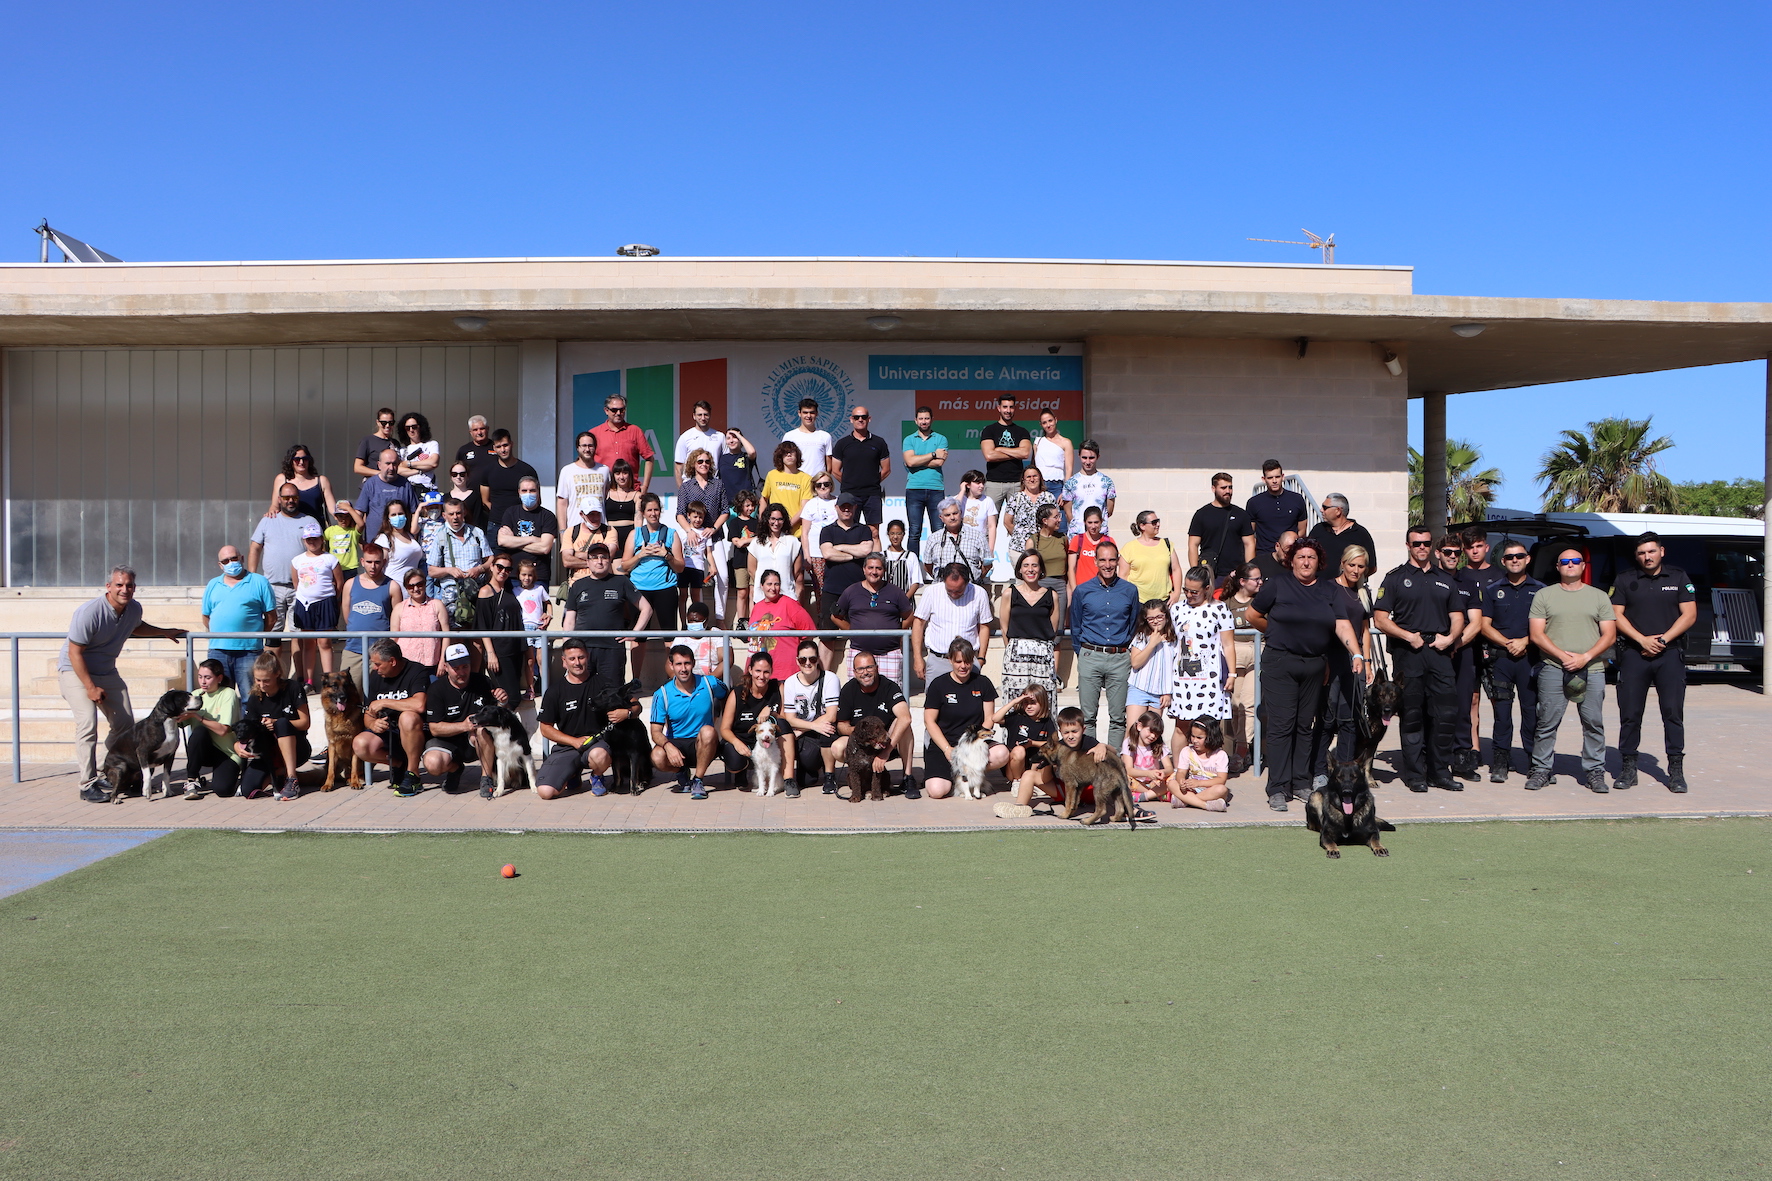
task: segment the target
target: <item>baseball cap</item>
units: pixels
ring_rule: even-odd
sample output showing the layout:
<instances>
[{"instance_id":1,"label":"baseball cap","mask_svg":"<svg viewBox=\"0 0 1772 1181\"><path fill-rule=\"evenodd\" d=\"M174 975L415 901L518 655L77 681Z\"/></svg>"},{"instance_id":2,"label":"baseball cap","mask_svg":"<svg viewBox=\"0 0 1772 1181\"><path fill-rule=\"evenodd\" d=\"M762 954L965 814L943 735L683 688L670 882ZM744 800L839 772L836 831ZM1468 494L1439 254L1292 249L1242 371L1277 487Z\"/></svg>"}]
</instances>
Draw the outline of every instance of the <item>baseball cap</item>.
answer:
<instances>
[{"instance_id":1,"label":"baseball cap","mask_svg":"<svg viewBox=\"0 0 1772 1181\"><path fill-rule=\"evenodd\" d=\"M340 500L335 504L334 516L351 516L351 506L347 500Z\"/></svg>"},{"instance_id":2,"label":"baseball cap","mask_svg":"<svg viewBox=\"0 0 1772 1181\"><path fill-rule=\"evenodd\" d=\"M575 508L576 512L582 516L592 513L601 515L605 512L603 502L600 498L592 496L582 496L576 501Z\"/></svg>"},{"instance_id":3,"label":"baseball cap","mask_svg":"<svg viewBox=\"0 0 1772 1181\"><path fill-rule=\"evenodd\" d=\"M323 531L319 522L311 517L305 517L300 527L300 536L305 540L311 538L319 538L323 536Z\"/></svg>"},{"instance_id":4,"label":"baseball cap","mask_svg":"<svg viewBox=\"0 0 1772 1181\"><path fill-rule=\"evenodd\" d=\"M449 646L445 652L445 660L451 663L470 660L470 652L467 646L463 644L457 643Z\"/></svg>"},{"instance_id":5,"label":"baseball cap","mask_svg":"<svg viewBox=\"0 0 1772 1181\"><path fill-rule=\"evenodd\" d=\"M441 505L444 499L441 493L433 489L423 494L420 507L423 508L428 508Z\"/></svg>"},{"instance_id":6,"label":"baseball cap","mask_svg":"<svg viewBox=\"0 0 1772 1181\"><path fill-rule=\"evenodd\" d=\"M858 500L852 493L844 492L835 499L838 506L848 505L853 506L860 504Z\"/></svg>"}]
</instances>

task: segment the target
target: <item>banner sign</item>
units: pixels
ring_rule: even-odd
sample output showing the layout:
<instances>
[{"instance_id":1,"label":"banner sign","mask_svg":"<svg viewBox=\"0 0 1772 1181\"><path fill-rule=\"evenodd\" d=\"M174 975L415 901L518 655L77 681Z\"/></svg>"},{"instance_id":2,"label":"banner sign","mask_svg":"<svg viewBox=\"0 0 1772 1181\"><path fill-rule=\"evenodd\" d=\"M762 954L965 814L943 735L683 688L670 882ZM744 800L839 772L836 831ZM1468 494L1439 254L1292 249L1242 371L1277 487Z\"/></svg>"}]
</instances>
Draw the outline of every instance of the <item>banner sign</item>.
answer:
<instances>
[{"instance_id":1,"label":"banner sign","mask_svg":"<svg viewBox=\"0 0 1772 1181\"><path fill-rule=\"evenodd\" d=\"M562 462L571 457L573 436L604 421L603 402L613 392L627 396L627 419L644 430L657 457L654 479L672 480L675 440L692 422L692 407L704 400L712 406L714 428L738 427L757 449L762 470L785 432L799 427L798 404L809 397L819 406L818 426L836 439L849 432L851 408L867 406L872 430L888 441L894 465L885 490L892 497L903 493L902 442L914 429L914 409L928 405L951 450L943 475L948 490L957 492L962 472L984 466L977 440L997 415L998 396L1012 393L1017 399L1016 420L1037 437L1041 410L1056 414L1060 433L1077 445L1084 437L1082 346L992 344L888 347L870 343L771 344L747 343L564 343L559 346L559 436L555 443Z\"/></svg>"}]
</instances>

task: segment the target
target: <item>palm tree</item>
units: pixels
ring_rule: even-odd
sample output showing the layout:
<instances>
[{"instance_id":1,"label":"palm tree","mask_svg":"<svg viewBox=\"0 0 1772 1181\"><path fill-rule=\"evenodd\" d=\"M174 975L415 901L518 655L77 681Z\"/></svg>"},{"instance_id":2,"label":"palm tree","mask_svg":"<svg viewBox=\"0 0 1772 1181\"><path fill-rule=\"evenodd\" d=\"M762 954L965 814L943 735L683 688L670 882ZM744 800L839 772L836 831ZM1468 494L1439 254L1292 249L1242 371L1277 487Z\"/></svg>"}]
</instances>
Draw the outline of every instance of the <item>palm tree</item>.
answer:
<instances>
[{"instance_id":1,"label":"palm tree","mask_svg":"<svg viewBox=\"0 0 1772 1181\"><path fill-rule=\"evenodd\" d=\"M1651 419L1605 418L1588 424L1588 433L1565 429L1557 445L1545 453L1537 479L1546 486L1542 504L1545 511L1586 512L1665 513L1677 511L1677 493L1671 481L1657 470L1653 456L1674 446L1667 435L1648 440Z\"/></svg>"},{"instance_id":2,"label":"palm tree","mask_svg":"<svg viewBox=\"0 0 1772 1181\"><path fill-rule=\"evenodd\" d=\"M1447 523L1485 519L1488 506L1496 499L1496 488L1505 479L1498 469L1491 467L1478 472L1471 471L1482 461L1481 451L1467 441L1448 439L1447 444ZM1424 505L1425 461L1421 453L1412 447L1408 450L1409 466L1409 515L1411 527L1423 525L1425 518Z\"/></svg>"}]
</instances>

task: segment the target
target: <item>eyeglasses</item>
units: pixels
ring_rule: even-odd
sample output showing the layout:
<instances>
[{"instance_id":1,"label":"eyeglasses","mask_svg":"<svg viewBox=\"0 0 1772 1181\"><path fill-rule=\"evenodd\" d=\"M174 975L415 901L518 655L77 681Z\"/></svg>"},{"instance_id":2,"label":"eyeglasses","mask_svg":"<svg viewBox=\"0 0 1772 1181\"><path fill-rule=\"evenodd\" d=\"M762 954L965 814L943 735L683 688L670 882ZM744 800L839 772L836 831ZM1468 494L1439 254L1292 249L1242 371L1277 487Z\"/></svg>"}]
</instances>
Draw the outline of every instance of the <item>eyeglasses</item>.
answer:
<instances>
[{"instance_id":1,"label":"eyeglasses","mask_svg":"<svg viewBox=\"0 0 1772 1181\"><path fill-rule=\"evenodd\" d=\"M871 416L867 414L853 414L850 416L852 420L868 420Z\"/></svg>"},{"instance_id":2,"label":"eyeglasses","mask_svg":"<svg viewBox=\"0 0 1772 1181\"><path fill-rule=\"evenodd\" d=\"M292 458L292 463L312 463L313 461L312 456L308 455L298 455Z\"/></svg>"},{"instance_id":3,"label":"eyeglasses","mask_svg":"<svg viewBox=\"0 0 1772 1181\"><path fill-rule=\"evenodd\" d=\"M218 558L218 564L225 565L232 562L241 560L237 554L236 555L222 556Z\"/></svg>"},{"instance_id":4,"label":"eyeglasses","mask_svg":"<svg viewBox=\"0 0 1772 1181\"><path fill-rule=\"evenodd\" d=\"M1559 566L1576 566L1584 564L1584 560L1579 558L1572 559L1558 559L1556 564Z\"/></svg>"},{"instance_id":5,"label":"eyeglasses","mask_svg":"<svg viewBox=\"0 0 1772 1181\"><path fill-rule=\"evenodd\" d=\"M1502 561L1523 561L1528 559L1529 555L1525 553L1510 553L1502 556Z\"/></svg>"},{"instance_id":6,"label":"eyeglasses","mask_svg":"<svg viewBox=\"0 0 1772 1181\"><path fill-rule=\"evenodd\" d=\"M457 476L465 478L468 474L467 470L457 469L452 469L449 474L452 476Z\"/></svg>"},{"instance_id":7,"label":"eyeglasses","mask_svg":"<svg viewBox=\"0 0 1772 1181\"><path fill-rule=\"evenodd\" d=\"M394 425L394 420L390 419L384 420L378 419L378 425L383 426L390 426Z\"/></svg>"},{"instance_id":8,"label":"eyeglasses","mask_svg":"<svg viewBox=\"0 0 1772 1181\"><path fill-rule=\"evenodd\" d=\"M1439 551L1442 556L1450 556L1455 557L1460 555L1463 552L1457 548L1444 548Z\"/></svg>"},{"instance_id":9,"label":"eyeglasses","mask_svg":"<svg viewBox=\"0 0 1772 1181\"><path fill-rule=\"evenodd\" d=\"M510 564L495 564L494 569L501 572L510 572L513 568Z\"/></svg>"},{"instance_id":10,"label":"eyeglasses","mask_svg":"<svg viewBox=\"0 0 1772 1181\"><path fill-rule=\"evenodd\" d=\"M1408 548L1432 548L1432 541L1412 541L1407 542Z\"/></svg>"},{"instance_id":11,"label":"eyeglasses","mask_svg":"<svg viewBox=\"0 0 1772 1181\"><path fill-rule=\"evenodd\" d=\"M819 662L819 658L815 656L807 656L803 657L799 657L797 663L801 665L815 665Z\"/></svg>"},{"instance_id":12,"label":"eyeglasses","mask_svg":"<svg viewBox=\"0 0 1772 1181\"><path fill-rule=\"evenodd\" d=\"M818 481L813 484L814 489L826 488L827 489L833 487L832 483L827 481Z\"/></svg>"},{"instance_id":13,"label":"eyeglasses","mask_svg":"<svg viewBox=\"0 0 1772 1181\"><path fill-rule=\"evenodd\" d=\"M406 589L416 589L423 585L425 581L421 578L411 580L405 583Z\"/></svg>"}]
</instances>

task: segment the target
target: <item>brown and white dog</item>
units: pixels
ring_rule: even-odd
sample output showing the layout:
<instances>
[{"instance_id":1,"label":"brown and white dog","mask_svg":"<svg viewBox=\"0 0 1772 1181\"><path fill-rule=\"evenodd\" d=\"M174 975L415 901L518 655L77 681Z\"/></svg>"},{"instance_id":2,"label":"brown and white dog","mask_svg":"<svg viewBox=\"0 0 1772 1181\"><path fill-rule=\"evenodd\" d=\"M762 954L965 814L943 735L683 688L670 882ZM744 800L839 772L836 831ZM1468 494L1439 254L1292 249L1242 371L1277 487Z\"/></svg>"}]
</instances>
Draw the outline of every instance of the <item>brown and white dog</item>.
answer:
<instances>
[{"instance_id":1,"label":"brown and white dog","mask_svg":"<svg viewBox=\"0 0 1772 1181\"><path fill-rule=\"evenodd\" d=\"M348 786L354 790L364 790L363 761L354 753L354 738L365 729L363 718L364 704L356 683L348 673L340 671L323 674L319 688L328 746L327 771L321 787L321 792L330 792L338 786L337 778L341 766L349 766Z\"/></svg>"},{"instance_id":2,"label":"brown and white dog","mask_svg":"<svg viewBox=\"0 0 1772 1181\"><path fill-rule=\"evenodd\" d=\"M1084 788L1092 787L1095 810L1089 822L1092 825L1112 822L1117 811L1123 810L1130 828L1137 829L1137 815L1123 761L1110 751L1100 763L1087 750L1078 750L1053 737L1041 749L1064 786L1064 803L1060 818L1070 819L1076 814Z\"/></svg>"},{"instance_id":3,"label":"brown and white dog","mask_svg":"<svg viewBox=\"0 0 1772 1181\"><path fill-rule=\"evenodd\" d=\"M766 715L757 722L752 736L749 778L754 794L767 797L779 794L783 789L782 749L779 736L781 724L774 716Z\"/></svg>"},{"instance_id":4,"label":"brown and white dog","mask_svg":"<svg viewBox=\"0 0 1772 1181\"><path fill-rule=\"evenodd\" d=\"M975 732L968 732L954 745L950 762L954 775L954 795L958 798L984 799L985 778L994 735L991 730L982 729Z\"/></svg>"}]
</instances>

